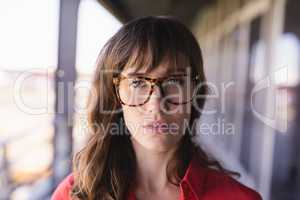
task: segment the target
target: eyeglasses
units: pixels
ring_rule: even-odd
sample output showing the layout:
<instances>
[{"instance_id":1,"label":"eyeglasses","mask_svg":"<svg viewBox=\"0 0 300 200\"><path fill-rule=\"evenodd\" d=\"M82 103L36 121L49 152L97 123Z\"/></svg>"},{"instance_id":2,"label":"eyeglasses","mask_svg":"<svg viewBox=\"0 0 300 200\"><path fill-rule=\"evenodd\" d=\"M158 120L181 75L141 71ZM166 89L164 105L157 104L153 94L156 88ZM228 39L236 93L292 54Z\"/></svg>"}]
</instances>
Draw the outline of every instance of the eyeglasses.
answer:
<instances>
[{"instance_id":1,"label":"eyeglasses","mask_svg":"<svg viewBox=\"0 0 300 200\"><path fill-rule=\"evenodd\" d=\"M113 78L113 81L118 99L123 105L132 106L134 107L143 105L148 102L154 90L154 86L157 85L159 88L161 93L164 97L166 102L176 105L185 104L193 100L194 94L191 94L195 85L195 82L200 78L197 76L191 78L186 75L173 75L168 77L160 78L153 78L142 76L128 77L121 75Z\"/></svg>"}]
</instances>

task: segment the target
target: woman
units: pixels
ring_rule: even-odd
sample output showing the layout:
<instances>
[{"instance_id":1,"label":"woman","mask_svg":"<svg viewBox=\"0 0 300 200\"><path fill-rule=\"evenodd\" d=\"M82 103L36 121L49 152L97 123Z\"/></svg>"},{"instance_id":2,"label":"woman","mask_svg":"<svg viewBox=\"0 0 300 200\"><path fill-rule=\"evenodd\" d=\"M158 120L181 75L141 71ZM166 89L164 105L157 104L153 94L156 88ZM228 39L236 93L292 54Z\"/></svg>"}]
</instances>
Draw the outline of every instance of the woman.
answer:
<instances>
[{"instance_id":1,"label":"woman","mask_svg":"<svg viewBox=\"0 0 300 200\"><path fill-rule=\"evenodd\" d=\"M210 159L202 149L191 140L195 135L195 122L200 116L207 92L201 52L200 48L195 38L187 28L174 18L162 16L156 17L151 16L137 19L126 24L109 40L100 53L93 81L93 89L89 97L89 109L88 117L91 133L88 141L84 148L73 158L73 173L63 180L53 194L52 200L74 199L100 200L105 199L121 200L125 199L136 200L160 199L165 200L177 199L182 200L261 200L259 194L236 181L230 175L237 174L226 170L216 161Z\"/></svg>"}]
</instances>

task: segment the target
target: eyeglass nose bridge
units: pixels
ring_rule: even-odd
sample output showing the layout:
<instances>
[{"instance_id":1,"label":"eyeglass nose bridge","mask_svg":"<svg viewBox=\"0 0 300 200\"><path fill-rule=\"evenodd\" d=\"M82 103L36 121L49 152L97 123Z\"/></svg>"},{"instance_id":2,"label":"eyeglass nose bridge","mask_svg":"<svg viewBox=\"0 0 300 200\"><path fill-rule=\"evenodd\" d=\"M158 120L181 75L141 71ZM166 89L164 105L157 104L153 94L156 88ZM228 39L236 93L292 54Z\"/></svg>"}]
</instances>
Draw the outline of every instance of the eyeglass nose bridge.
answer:
<instances>
[{"instance_id":1,"label":"eyeglass nose bridge","mask_svg":"<svg viewBox=\"0 0 300 200\"><path fill-rule=\"evenodd\" d=\"M162 87L162 82L163 84L164 79L162 79L156 78L158 79L154 79L150 80L151 84L151 89L149 99L154 91L155 87L155 85L158 86L160 92L163 98L165 95L165 93Z\"/></svg>"}]
</instances>

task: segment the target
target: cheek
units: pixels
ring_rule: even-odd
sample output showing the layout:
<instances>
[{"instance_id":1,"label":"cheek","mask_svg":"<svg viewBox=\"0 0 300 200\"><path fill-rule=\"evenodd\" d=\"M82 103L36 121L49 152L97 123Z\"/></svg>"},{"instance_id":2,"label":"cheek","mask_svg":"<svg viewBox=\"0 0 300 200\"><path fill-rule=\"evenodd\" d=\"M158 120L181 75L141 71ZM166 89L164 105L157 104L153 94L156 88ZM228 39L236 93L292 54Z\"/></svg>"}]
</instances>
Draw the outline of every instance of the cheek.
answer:
<instances>
[{"instance_id":1,"label":"cheek","mask_svg":"<svg viewBox=\"0 0 300 200\"><path fill-rule=\"evenodd\" d=\"M164 107L163 107L161 111L166 115L168 115L185 116L190 115L191 111L191 105L189 102L188 104L184 104L180 105L169 104L168 106Z\"/></svg>"},{"instance_id":2,"label":"cheek","mask_svg":"<svg viewBox=\"0 0 300 200\"><path fill-rule=\"evenodd\" d=\"M130 132L130 133L135 134L138 130L140 123L141 125L142 119L141 114L137 113L134 108L124 106L122 110L123 110L123 115L125 123L127 127Z\"/></svg>"},{"instance_id":3,"label":"cheek","mask_svg":"<svg viewBox=\"0 0 300 200\"><path fill-rule=\"evenodd\" d=\"M142 117L144 113L139 111L139 108L131 107L124 106L122 110L123 110L123 115L125 119L125 120L130 121L136 121L136 120L141 118L141 115Z\"/></svg>"},{"instance_id":4,"label":"cheek","mask_svg":"<svg viewBox=\"0 0 300 200\"><path fill-rule=\"evenodd\" d=\"M184 130L189 124L190 119L191 115L191 106L187 104L186 105L182 105L181 108L177 108L180 110L182 110L182 111L174 113L175 114L169 115L170 119L170 122L176 123L180 128L179 131L181 134Z\"/></svg>"},{"instance_id":5,"label":"cheek","mask_svg":"<svg viewBox=\"0 0 300 200\"><path fill-rule=\"evenodd\" d=\"M185 104L183 105L179 105L177 106L173 105L173 107L170 107L171 112L167 114L177 121L180 121L185 120L190 118L191 112L191 105L189 104Z\"/></svg>"}]
</instances>

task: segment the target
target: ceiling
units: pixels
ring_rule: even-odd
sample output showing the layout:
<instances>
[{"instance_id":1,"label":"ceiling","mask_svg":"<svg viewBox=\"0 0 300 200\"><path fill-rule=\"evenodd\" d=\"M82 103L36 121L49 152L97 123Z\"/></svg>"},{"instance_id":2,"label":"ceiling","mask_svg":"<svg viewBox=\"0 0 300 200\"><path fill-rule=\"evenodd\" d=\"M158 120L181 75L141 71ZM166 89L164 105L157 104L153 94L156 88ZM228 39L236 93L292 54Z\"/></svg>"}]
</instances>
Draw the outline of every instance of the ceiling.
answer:
<instances>
[{"instance_id":1,"label":"ceiling","mask_svg":"<svg viewBox=\"0 0 300 200\"><path fill-rule=\"evenodd\" d=\"M300 1L298 0L287 0L286 9L285 14L286 14L285 18L285 22L284 31L286 32L290 32L296 34L300 40L300 20L299 22L300 16L300 11L299 13L300 5Z\"/></svg>"},{"instance_id":2,"label":"ceiling","mask_svg":"<svg viewBox=\"0 0 300 200\"><path fill-rule=\"evenodd\" d=\"M106 8L118 19L123 23L125 23L134 18L143 16L152 15L173 15L177 17L184 23L188 26L191 26L196 15L208 6L215 4L217 0L157 0L115 0L96 0L100 3ZM291 32L295 34L300 38L300 24L298 19L300 19L300 14L299 10L300 6L300 0L287 0L285 21L284 32Z\"/></svg>"},{"instance_id":3,"label":"ceiling","mask_svg":"<svg viewBox=\"0 0 300 200\"><path fill-rule=\"evenodd\" d=\"M194 18L199 12L202 9L209 5L214 3L216 1L214 0L166 0L161 1L155 0L157 1L151 0L153 1L147 0L97 0L105 7L115 16L122 22L125 23L130 20L137 17L152 15L173 15L177 17L184 23L187 25L191 25Z\"/></svg>"}]
</instances>

